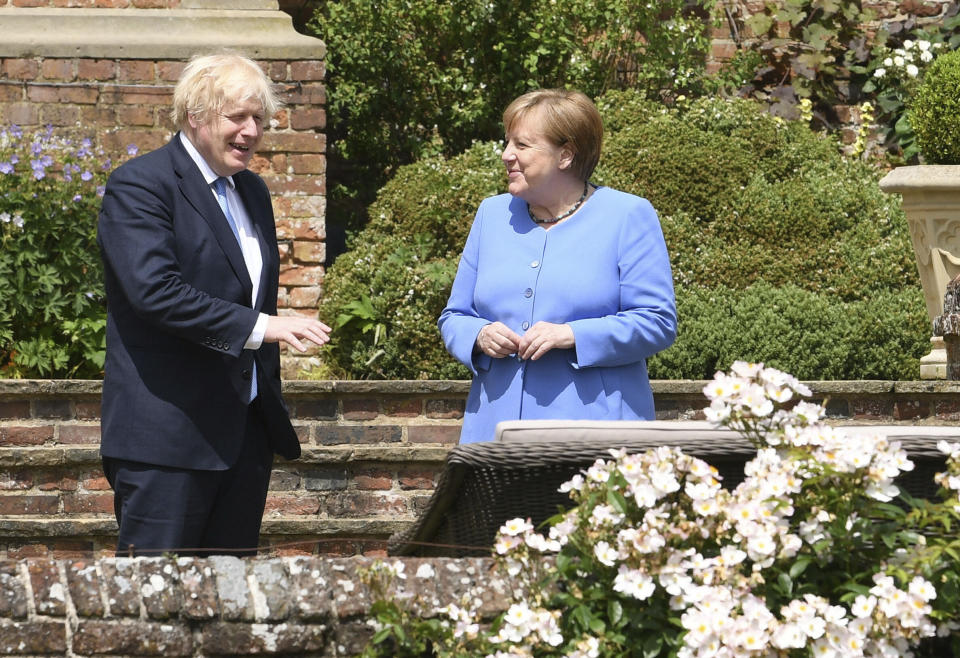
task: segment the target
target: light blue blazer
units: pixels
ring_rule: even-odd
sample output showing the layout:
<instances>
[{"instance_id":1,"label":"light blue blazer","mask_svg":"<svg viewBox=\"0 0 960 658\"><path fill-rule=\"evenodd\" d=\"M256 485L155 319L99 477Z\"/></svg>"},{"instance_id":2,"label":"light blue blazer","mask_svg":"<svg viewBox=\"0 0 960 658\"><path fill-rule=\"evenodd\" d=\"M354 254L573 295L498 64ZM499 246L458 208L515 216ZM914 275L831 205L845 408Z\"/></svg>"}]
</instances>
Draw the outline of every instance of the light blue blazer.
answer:
<instances>
[{"instance_id":1,"label":"light blue blazer","mask_svg":"<svg viewBox=\"0 0 960 658\"><path fill-rule=\"evenodd\" d=\"M505 194L488 198L481 203L465 245L452 291L438 324L448 351L473 372L460 443L492 441L496 424L505 419L653 419L655 415L645 359L672 344L676 335L676 312L669 259L656 212L646 199L601 186L575 215L548 231L531 221L524 200ZM521 336L536 322L568 323L575 334L575 348L551 351L536 361L522 361L513 355L496 360L473 349L481 327L496 320L504 323Z\"/></svg>"}]
</instances>

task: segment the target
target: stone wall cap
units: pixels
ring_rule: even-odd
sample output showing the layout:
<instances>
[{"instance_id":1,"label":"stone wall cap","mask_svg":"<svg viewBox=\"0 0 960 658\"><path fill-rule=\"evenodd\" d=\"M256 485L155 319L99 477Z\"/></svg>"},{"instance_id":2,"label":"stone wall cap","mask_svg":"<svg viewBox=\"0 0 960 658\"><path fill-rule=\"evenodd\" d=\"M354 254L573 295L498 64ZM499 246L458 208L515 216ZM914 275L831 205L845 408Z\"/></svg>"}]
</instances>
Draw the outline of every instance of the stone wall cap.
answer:
<instances>
[{"instance_id":1,"label":"stone wall cap","mask_svg":"<svg viewBox=\"0 0 960 658\"><path fill-rule=\"evenodd\" d=\"M293 29L292 17L276 8L278 3L272 2L273 9L264 9L261 3L236 9L206 8L230 3L207 3L201 8L156 9L127 8L123 9L24 7L0 7L0 57L73 57L119 59L163 59L184 60L193 55L228 48L240 50L254 59L317 60L325 58L326 48L322 40L298 33Z\"/></svg>"},{"instance_id":2,"label":"stone wall cap","mask_svg":"<svg viewBox=\"0 0 960 658\"><path fill-rule=\"evenodd\" d=\"M922 189L943 190L953 190L960 189L960 165L915 165L898 167L889 172L879 183L882 190L888 193L901 193L905 191Z\"/></svg>"},{"instance_id":3,"label":"stone wall cap","mask_svg":"<svg viewBox=\"0 0 960 658\"><path fill-rule=\"evenodd\" d=\"M283 380L283 394L291 398L333 394L360 395L424 395L437 394L464 395L468 393L471 385L470 380ZM28 379L0 379L0 397L99 396L102 391L102 380L50 380ZM945 391L952 392L951 383L926 380L910 381L866 380L825 380L804 382L815 394L840 393L853 394L857 393L878 394L896 392L941 392L937 387L947 386ZM700 395L710 380L652 380L650 384L655 395Z\"/></svg>"},{"instance_id":4,"label":"stone wall cap","mask_svg":"<svg viewBox=\"0 0 960 658\"><path fill-rule=\"evenodd\" d=\"M452 446L443 447L433 446L423 446L418 444L376 445L366 446L315 447L307 445L301 445L302 454L296 461L300 463L326 464L337 463L349 463L369 461L380 462L442 462Z\"/></svg>"},{"instance_id":5,"label":"stone wall cap","mask_svg":"<svg viewBox=\"0 0 960 658\"><path fill-rule=\"evenodd\" d=\"M99 396L102 392L102 380L30 379L0 379L0 397L50 397L67 395L72 396Z\"/></svg>"},{"instance_id":6,"label":"stone wall cap","mask_svg":"<svg viewBox=\"0 0 960 658\"><path fill-rule=\"evenodd\" d=\"M313 395L319 393L355 394L360 395L372 393L383 395L431 394L436 393L465 394L469 391L471 381L457 380L284 380L283 385L283 392L285 396Z\"/></svg>"}]
</instances>

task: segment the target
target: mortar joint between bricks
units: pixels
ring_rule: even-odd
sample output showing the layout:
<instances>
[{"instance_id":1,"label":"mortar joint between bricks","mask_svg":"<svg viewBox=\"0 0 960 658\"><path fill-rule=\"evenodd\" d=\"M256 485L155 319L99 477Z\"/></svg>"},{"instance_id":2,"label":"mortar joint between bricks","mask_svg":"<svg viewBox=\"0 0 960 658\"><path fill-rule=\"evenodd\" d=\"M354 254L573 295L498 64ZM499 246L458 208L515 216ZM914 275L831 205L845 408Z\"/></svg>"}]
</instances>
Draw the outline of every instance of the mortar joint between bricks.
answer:
<instances>
[{"instance_id":1,"label":"mortar joint between bricks","mask_svg":"<svg viewBox=\"0 0 960 658\"><path fill-rule=\"evenodd\" d=\"M73 655L72 644L74 633L79 625L79 617L69 589L66 568L66 562L57 560L56 564L58 576L64 593L65 615L65 627L66 649L67 655Z\"/></svg>"}]
</instances>

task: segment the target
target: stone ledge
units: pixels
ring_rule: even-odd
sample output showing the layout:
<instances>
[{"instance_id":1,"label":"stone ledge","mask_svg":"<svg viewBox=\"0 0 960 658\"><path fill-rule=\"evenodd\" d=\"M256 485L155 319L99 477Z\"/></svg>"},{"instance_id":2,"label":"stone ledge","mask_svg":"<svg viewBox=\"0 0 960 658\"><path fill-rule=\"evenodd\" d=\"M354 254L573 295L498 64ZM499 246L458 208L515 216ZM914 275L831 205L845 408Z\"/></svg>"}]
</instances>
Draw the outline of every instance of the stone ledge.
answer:
<instances>
[{"instance_id":1,"label":"stone ledge","mask_svg":"<svg viewBox=\"0 0 960 658\"><path fill-rule=\"evenodd\" d=\"M97 464L101 461L98 447L4 447L0 451L0 466L34 467Z\"/></svg>"},{"instance_id":2,"label":"stone ledge","mask_svg":"<svg viewBox=\"0 0 960 658\"><path fill-rule=\"evenodd\" d=\"M262 537L326 537L347 538L351 535L384 537L406 530L415 519L395 516L387 517L373 517L344 519L308 517L264 517L261 532ZM115 519L111 517L98 518L40 519L34 517L18 519L0 517L0 536L7 538L20 538L115 537L118 529Z\"/></svg>"},{"instance_id":3,"label":"stone ledge","mask_svg":"<svg viewBox=\"0 0 960 658\"><path fill-rule=\"evenodd\" d=\"M415 395L445 394L466 395L470 388L470 380L284 380L283 394L293 400L303 397L322 395L367 395L373 393L384 395ZM828 381L803 381L815 395L838 394L852 395L859 394L879 395L893 393L947 394L960 392L960 382L928 380L906 381L882 380L828 380ZM0 379L0 396L7 398L46 396L99 396L102 391L102 380L29 380ZM682 395L700 396L709 380L651 380L651 387L655 396Z\"/></svg>"},{"instance_id":4,"label":"stone ledge","mask_svg":"<svg viewBox=\"0 0 960 658\"><path fill-rule=\"evenodd\" d=\"M301 446L303 454L298 460L280 462L295 465L299 463L344 463L361 461L388 462L401 462L405 463L418 462L442 463L451 447L421 447L416 444L403 444L399 446L388 446L315 448L308 446Z\"/></svg>"},{"instance_id":5,"label":"stone ledge","mask_svg":"<svg viewBox=\"0 0 960 658\"><path fill-rule=\"evenodd\" d=\"M406 530L416 520L412 517L408 518L393 516L386 518L329 519L323 518L294 518L290 517L274 518L265 515L262 523L261 536L322 537L334 537L338 539L347 539L349 534L368 536L387 536Z\"/></svg>"},{"instance_id":6,"label":"stone ledge","mask_svg":"<svg viewBox=\"0 0 960 658\"><path fill-rule=\"evenodd\" d=\"M278 10L275 1L268 10L261 2L244 9L223 8L224 3L193 3L178 9L86 9L35 7L0 7L0 31L5 36L0 42L0 57L42 57L132 59L163 59L182 60L192 55L226 48L239 49L255 59L278 60L319 60L325 57L325 45L321 40L298 33L294 30L290 16Z\"/></svg>"},{"instance_id":7,"label":"stone ledge","mask_svg":"<svg viewBox=\"0 0 960 658\"><path fill-rule=\"evenodd\" d=\"M428 446L424 447L418 444L399 444L401 445L324 447L302 446L303 455L298 460L284 460L278 457L276 465L291 465L341 464L353 462L424 463L439 464L443 462L450 447ZM66 466L99 464L101 459L98 447L92 445L80 447L46 446L34 447L18 447L0 446L0 467L33 467Z\"/></svg>"}]
</instances>

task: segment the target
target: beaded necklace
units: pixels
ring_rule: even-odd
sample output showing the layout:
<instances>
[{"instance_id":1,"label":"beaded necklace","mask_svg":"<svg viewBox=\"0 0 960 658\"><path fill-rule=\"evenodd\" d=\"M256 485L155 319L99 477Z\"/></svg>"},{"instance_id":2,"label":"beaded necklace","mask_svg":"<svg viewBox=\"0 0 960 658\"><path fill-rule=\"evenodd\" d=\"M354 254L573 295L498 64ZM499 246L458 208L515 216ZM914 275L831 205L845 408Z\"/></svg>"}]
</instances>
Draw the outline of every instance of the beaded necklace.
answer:
<instances>
[{"instance_id":1,"label":"beaded necklace","mask_svg":"<svg viewBox=\"0 0 960 658\"><path fill-rule=\"evenodd\" d=\"M528 202L527 205L528 214L533 222L540 224L550 224L558 222L573 214L573 213L577 211L587 197L589 183L585 181L583 193L576 203L568 210L564 213L555 217L542 219L534 216Z\"/></svg>"}]
</instances>

